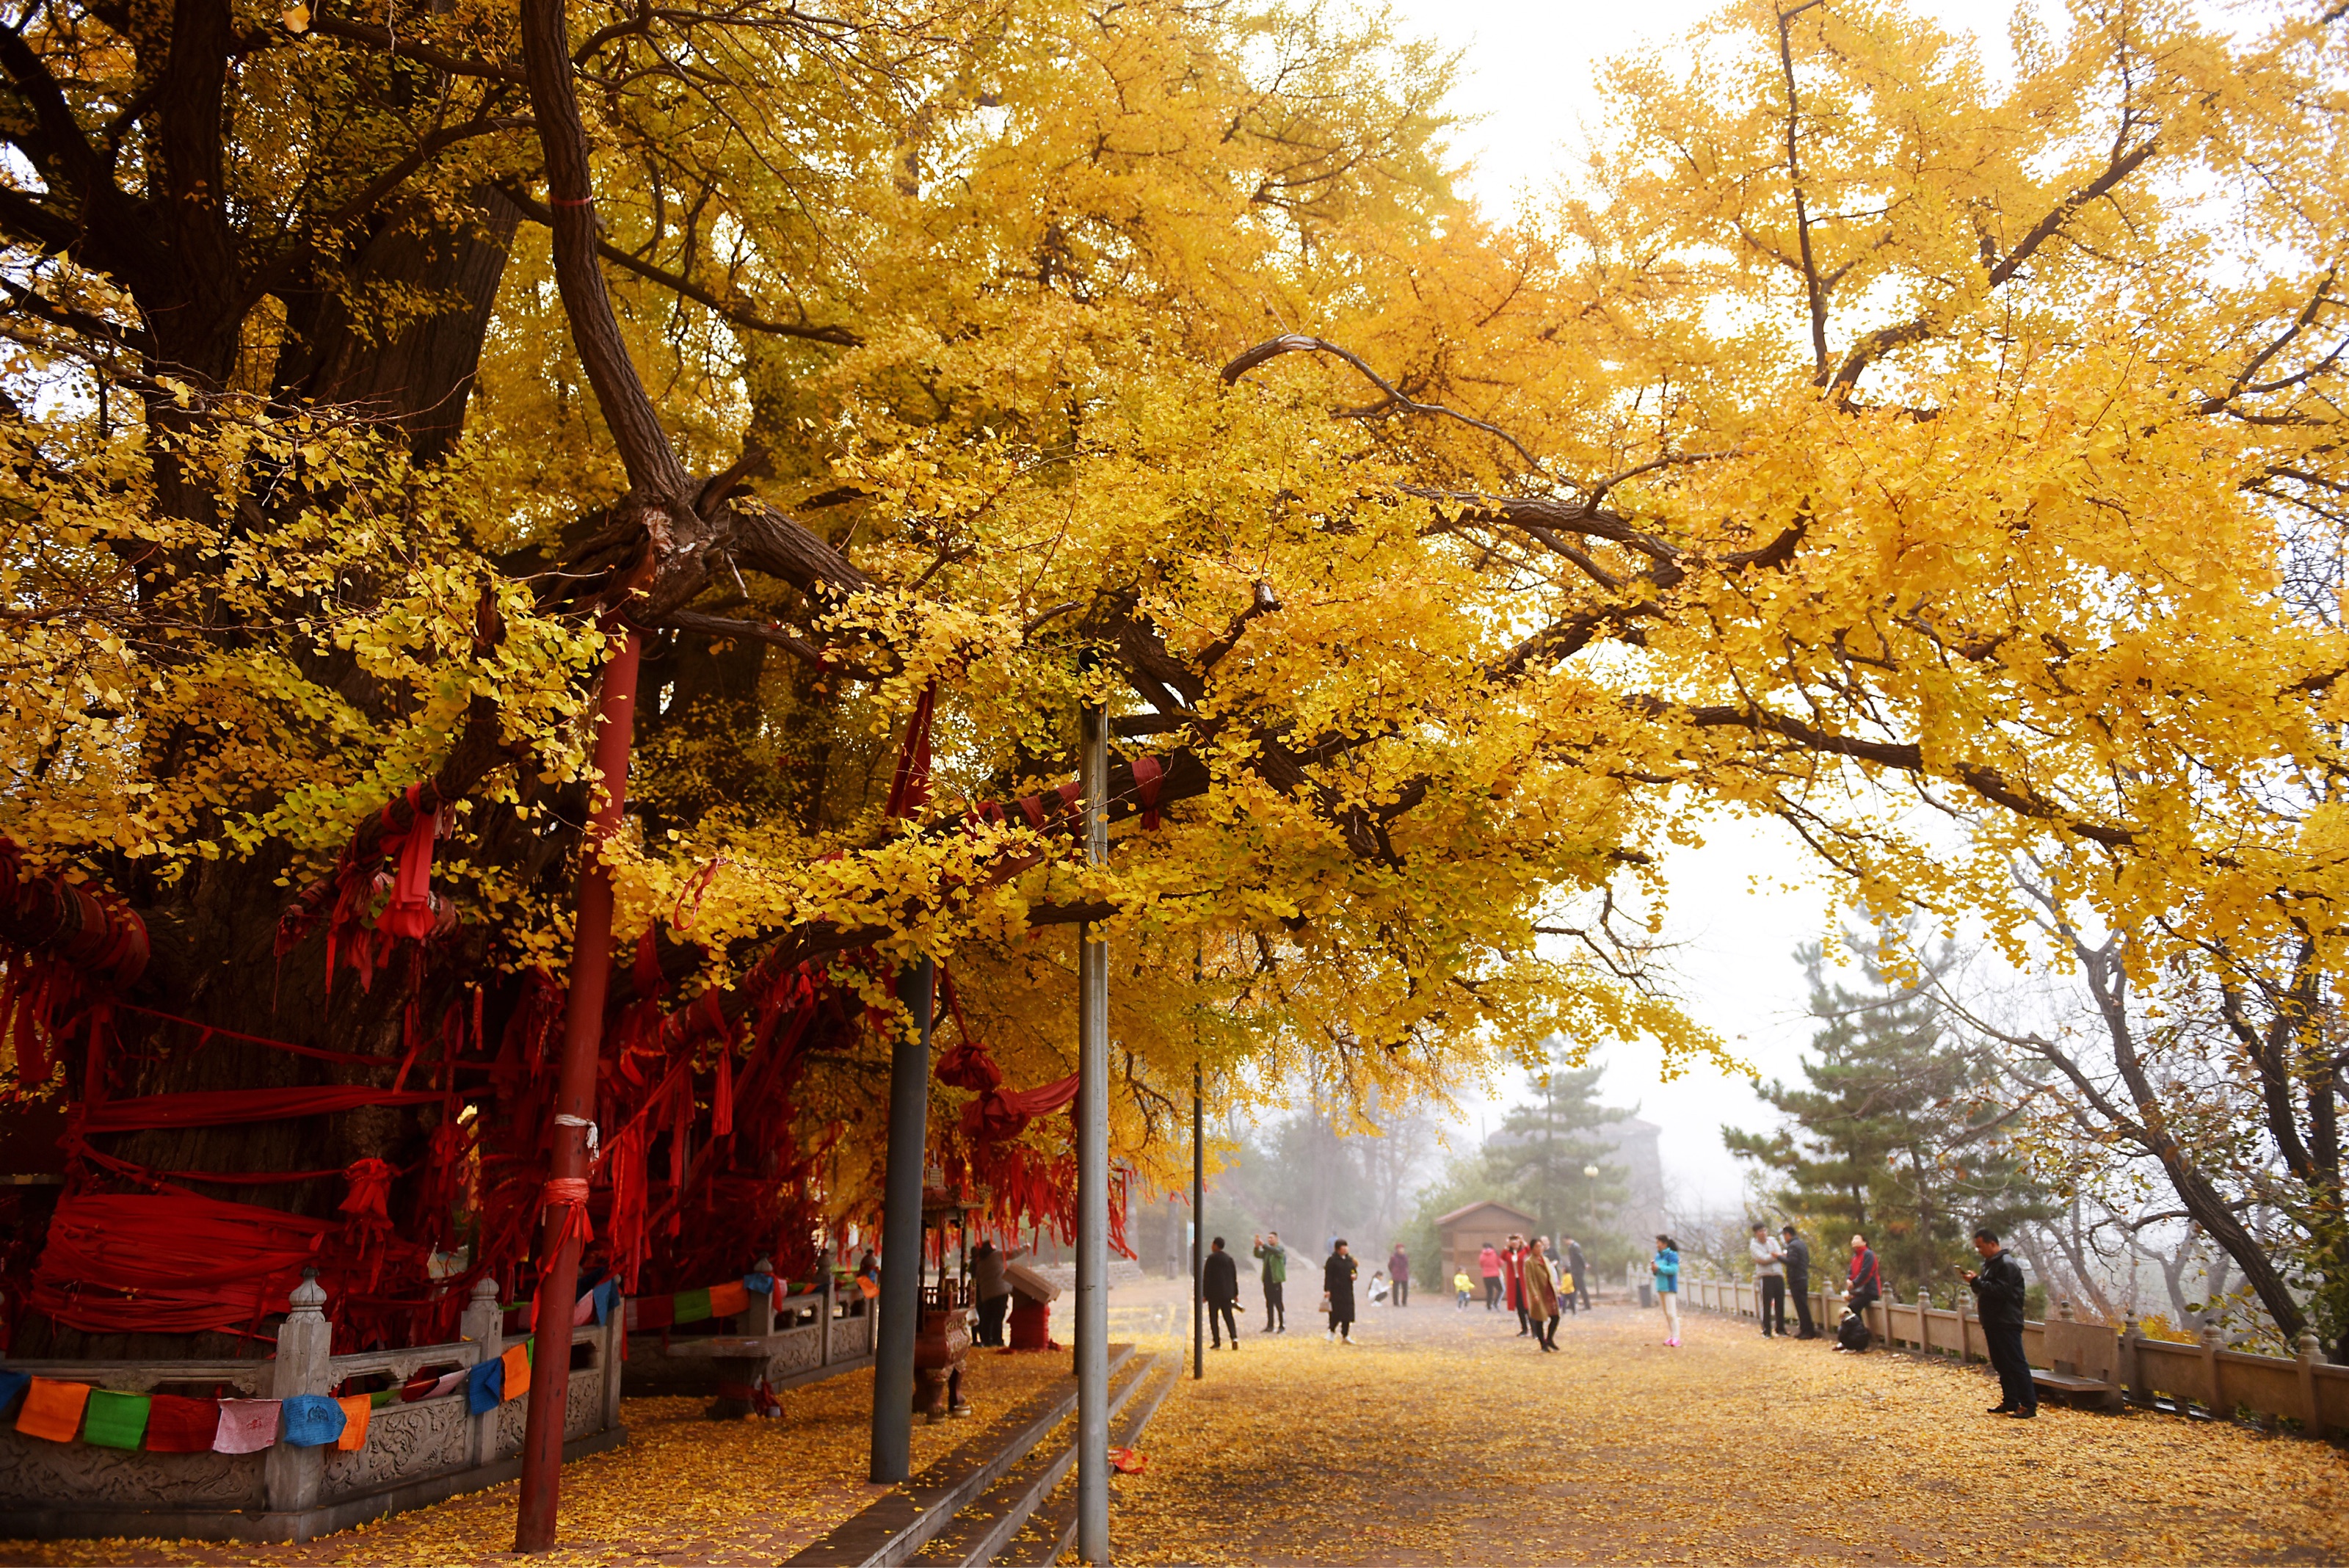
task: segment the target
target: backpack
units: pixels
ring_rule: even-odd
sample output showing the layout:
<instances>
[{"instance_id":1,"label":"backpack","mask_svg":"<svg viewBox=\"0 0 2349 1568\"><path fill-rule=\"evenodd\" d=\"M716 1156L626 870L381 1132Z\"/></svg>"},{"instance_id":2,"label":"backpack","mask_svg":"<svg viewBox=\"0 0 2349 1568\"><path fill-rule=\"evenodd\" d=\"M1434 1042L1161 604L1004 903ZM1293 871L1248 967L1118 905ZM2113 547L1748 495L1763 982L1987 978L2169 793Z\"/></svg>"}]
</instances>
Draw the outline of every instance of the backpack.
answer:
<instances>
[{"instance_id":1,"label":"backpack","mask_svg":"<svg viewBox=\"0 0 2349 1568\"><path fill-rule=\"evenodd\" d=\"M1837 1342L1841 1348L1854 1352L1862 1352L1868 1349L1872 1342L1872 1333L1860 1314L1847 1311L1838 1326L1837 1333Z\"/></svg>"}]
</instances>

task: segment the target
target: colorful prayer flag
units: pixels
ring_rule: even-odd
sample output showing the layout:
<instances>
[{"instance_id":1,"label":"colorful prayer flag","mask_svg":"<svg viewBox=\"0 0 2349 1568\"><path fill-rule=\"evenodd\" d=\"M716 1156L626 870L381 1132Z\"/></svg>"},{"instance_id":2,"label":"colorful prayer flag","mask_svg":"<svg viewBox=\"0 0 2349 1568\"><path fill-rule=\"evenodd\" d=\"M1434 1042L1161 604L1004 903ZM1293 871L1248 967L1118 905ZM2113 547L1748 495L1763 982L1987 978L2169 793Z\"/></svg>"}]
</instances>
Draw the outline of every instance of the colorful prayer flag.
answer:
<instances>
[{"instance_id":1,"label":"colorful prayer flag","mask_svg":"<svg viewBox=\"0 0 2349 1568\"><path fill-rule=\"evenodd\" d=\"M703 1289L677 1293L674 1297L674 1324L683 1325L706 1320L712 1315L709 1289Z\"/></svg>"},{"instance_id":2,"label":"colorful prayer flag","mask_svg":"<svg viewBox=\"0 0 2349 1568\"><path fill-rule=\"evenodd\" d=\"M285 1443L298 1447L322 1447L339 1438L347 1421L343 1406L323 1395L305 1395L291 1396L281 1402Z\"/></svg>"},{"instance_id":3,"label":"colorful prayer flag","mask_svg":"<svg viewBox=\"0 0 2349 1568\"><path fill-rule=\"evenodd\" d=\"M342 1397L336 1401L344 1414L345 1423L334 1445L340 1451L357 1451L365 1447L374 1405L374 1397L369 1394Z\"/></svg>"},{"instance_id":4,"label":"colorful prayer flag","mask_svg":"<svg viewBox=\"0 0 2349 1568\"><path fill-rule=\"evenodd\" d=\"M15 1429L26 1435L57 1442L71 1442L78 1432L86 1404L92 1390L89 1385L51 1379L33 1376Z\"/></svg>"},{"instance_id":5,"label":"colorful prayer flag","mask_svg":"<svg viewBox=\"0 0 2349 1568\"><path fill-rule=\"evenodd\" d=\"M149 1422L150 1396L94 1388L87 1399L82 1440L93 1445L138 1451Z\"/></svg>"},{"instance_id":6,"label":"colorful prayer flag","mask_svg":"<svg viewBox=\"0 0 2349 1568\"><path fill-rule=\"evenodd\" d=\"M716 1317L729 1317L747 1311L750 1303L750 1293L741 1282L734 1280L712 1287L707 1292L710 1314Z\"/></svg>"},{"instance_id":7,"label":"colorful prayer flag","mask_svg":"<svg viewBox=\"0 0 2349 1568\"><path fill-rule=\"evenodd\" d=\"M261 1451L276 1444L282 1401L274 1399L223 1399L219 1402L218 1420L212 1451L230 1454L241 1454Z\"/></svg>"},{"instance_id":8,"label":"colorful prayer flag","mask_svg":"<svg viewBox=\"0 0 2349 1568\"><path fill-rule=\"evenodd\" d=\"M531 1365L526 1344L509 1347L501 1359L503 1365L502 1399L510 1401L528 1392L531 1385Z\"/></svg>"},{"instance_id":9,"label":"colorful prayer flag","mask_svg":"<svg viewBox=\"0 0 2349 1568\"><path fill-rule=\"evenodd\" d=\"M156 1394L152 1398L145 1433L145 1447L149 1451L179 1453L212 1451L219 1428L221 1411L219 1400Z\"/></svg>"}]
</instances>

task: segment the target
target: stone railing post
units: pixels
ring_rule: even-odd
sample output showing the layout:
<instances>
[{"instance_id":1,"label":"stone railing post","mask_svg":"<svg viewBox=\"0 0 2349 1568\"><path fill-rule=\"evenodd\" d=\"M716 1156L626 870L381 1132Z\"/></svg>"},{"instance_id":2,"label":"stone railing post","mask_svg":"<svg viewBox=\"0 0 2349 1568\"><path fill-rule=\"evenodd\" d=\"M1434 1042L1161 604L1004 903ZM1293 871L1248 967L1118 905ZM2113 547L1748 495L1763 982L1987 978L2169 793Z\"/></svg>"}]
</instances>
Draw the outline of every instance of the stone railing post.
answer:
<instances>
[{"instance_id":1,"label":"stone railing post","mask_svg":"<svg viewBox=\"0 0 2349 1568\"><path fill-rule=\"evenodd\" d=\"M608 1430L619 1426L626 1348L625 1297L618 1297L604 1326L604 1343L601 1360L605 1373L602 1391L602 1428Z\"/></svg>"},{"instance_id":2,"label":"stone railing post","mask_svg":"<svg viewBox=\"0 0 2349 1568\"><path fill-rule=\"evenodd\" d=\"M2319 1339L2313 1330L2303 1329L2295 1341L2297 1371L2301 1395L2302 1415L2304 1435L2321 1439L2326 1435L2314 1368L2323 1361Z\"/></svg>"},{"instance_id":3,"label":"stone railing post","mask_svg":"<svg viewBox=\"0 0 2349 1568\"><path fill-rule=\"evenodd\" d=\"M820 1282L818 1320L820 1324L819 1366L829 1366L833 1361L834 1323L836 1309L836 1275L829 1262L820 1260Z\"/></svg>"},{"instance_id":4,"label":"stone railing post","mask_svg":"<svg viewBox=\"0 0 2349 1568\"><path fill-rule=\"evenodd\" d=\"M2226 1400L2221 1384L2221 1366L2218 1357L2223 1344L2223 1335L2216 1324L2209 1324L2204 1327L2199 1337L2199 1345L2204 1366L2209 1410L2214 1417L2222 1418L2230 1407Z\"/></svg>"},{"instance_id":5,"label":"stone railing post","mask_svg":"<svg viewBox=\"0 0 2349 1568\"><path fill-rule=\"evenodd\" d=\"M503 1331L497 1281L485 1277L475 1282L460 1320L462 1337L478 1345L477 1362L493 1359L503 1354ZM481 1466L495 1459L497 1411L495 1407L480 1417L471 1417L473 1463Z\"/></svg>"},{"instance_id":6,"label":"stone railing post","mask_svg":"<svg viewBox=\"0 0 2349 1568\"><path fill-rule=\"evenodd\" d=\"M768 1295L752 1300L741 1328L744 1334L755 1336L766 1336L774 1333L774 1312L771 1292ZM771 1259L763 1255L753 1263L751 1272L756 1274L771 1275L773 1266Z\"/></svg>"},{"instance_id":7,"label":"stone railing post","mask_svg":"<svg viewBox=\"0 0 2349 1568\"><path fill-rule=\"evenodd\" d=\"M331 1326L322 1314L327 1294L317 1282L316 1269L305 1269L303 1280L290 1293L291 1313L278 1329L271 1395L281 1400L298 1395L323 1395L329 1391ZM322 1488L326 1449L277 1443L266 1451L264 1469L268 1509L274 1513L295 1513L316 1507Z\"/></svg>"},{"instance_id":8,"label":"stone railing post","mask_svg":"<svg viewBox=\"0 0 2349 1568\"><path fill-rule=\"evenodd\" d=\"M2118 1375L2127 1391L2127 1401L2147 1408L2153 1405L2153 1392L2147 1383L2140 1348L2145 1337L2136 1312L2132 1309L2127 1315L2120 1338Z\"/></svg>"}]
</instances>

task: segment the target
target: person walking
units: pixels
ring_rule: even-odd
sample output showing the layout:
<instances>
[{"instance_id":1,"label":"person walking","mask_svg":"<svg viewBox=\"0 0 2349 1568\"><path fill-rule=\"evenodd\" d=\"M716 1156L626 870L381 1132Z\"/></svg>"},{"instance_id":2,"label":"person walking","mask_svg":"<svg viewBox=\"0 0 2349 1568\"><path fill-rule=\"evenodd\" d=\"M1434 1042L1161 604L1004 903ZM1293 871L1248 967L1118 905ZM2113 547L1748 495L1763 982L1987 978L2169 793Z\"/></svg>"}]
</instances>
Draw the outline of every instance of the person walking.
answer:
<instances>
[{"instance_id":1,"label":"person walking","mask_svg":"<svg viewBox=\"0 0 2349 1568\"><path fill-rule=\"evenodd\" d=\"M1350 1345L1350 1330L1356 1316L1354 1285L1359 1271L1358 1262L1350 1253L1346 1240L1337 1238L1324 1269L1324 1296L1329 1321L1328 1338Z\"/></svg>"},{"instance_id":2,"label":"person walking","mask_svg":"<svg viewBox=\"0 0 2349 1568\"><path fill-rule=\"evenodd\" d=\"M1680 1317L1677 1298L1681 1260L1672 1238L1661 1232L1655 1237L1656 1250L1651 1264L1655 1293L1666 1321L1668 1334L1663 1344L1672 1348L1680 1345Z\"/></svg>"},{"instance_id":3,"label":"person walking","mask_svg":"<svg viewBox=\"0 0 2349 1568\"><path fill-rule=\"evenodd\" d=\"M1232 1350L1237 1350L1239 1337L1234 1311L1239 1292L1236 1261L1226 1250L1225 1238L1217 1237L1213 1240L1211 1251L1204 1262L1202 1289L1214 1348L1222 1348L1224 1334L1228 1332Z\"/></svg>"},{"instance_id":4,"label":"person walking","mask_svg":"<svg viewBox=\"0 0 2349 1568\"><path fill-rule=\"evenodd\" d=\"M1774 1332L1783 1336L1785 1332L1785 1282L1783 1252L1776 1241L1769 1236L1765 1222L1756 1222L1752 1225L1748 1250L1754 1263L1759 1313L1764 1338L1771 1337Z\"/></svg>"},{"instance_id":5,"label":"person walking","mask_svg":"<svg viewBox=\"0 0 2349 1568\"><path fill-rule=\"evenodd\" d=\"M1981 1271L1959 1271L1977 1296L1981 1322L1991 1362L2000 1376L2002 1398L1988 1413L2017 1418L2035 1418L2037 1404L2036 1386L2023 1346L2025 1282L2019 1264L2002 1246L1995 1231L1985 1226L1975 1231L1972 1242L1984 1262Z\"/></svg>"},{"instance_id":6,"label":"person walking","mask_svg":"<svg viewBox=\"0 0 2349 1568\"><path fill-rule=\"evenodd\" d=\"M1535 1237L1520 1259L1521 1299L1538 1348L1546 1352L1556 1350L1555 1334L1560 1316L1557 1283L1543 1237Z\"/></svg>"},{"instance_id":7,"label":"person walking","mask_svg":"<svg viewBox=\"0 0 2349 1568\"><path fill-rule=\"evenodd\" d=\"M983 1240L972 1252L971 1261L978 1315L978 1345L998 1348L1004 1345L1004 1322L1012 1299L1006 1275L1006 1265L1027 1254L1028 1249L1016 1247L1007 1251L998 1248L991 1240Z\"/></svg>"},{"instance_id":8,"label":"person walking","mask_svg":"<svg viewBox=\"0 0 2349 1568\"><path fill-rule=\"evenodd\" d=\"M1591 1308L1588 1264L1578 1240L1569 1237L1566 1241L1563 1262L1570 1310L1574 1302L1578 1300L1580 1310L1588 1313Z\"/></svg>"},{"instance_id":9,"label":"person walking","mask_svg":"<svg viewBox=\"0 0 2349 1568\"><path fill-rule=\"evenodd\" d=\"M1495 1311L1501 1296L1502 1264L1499 1251L1488 1241L1482 1249L1479 1257L1479 1264L1485 1295L1485 1309L1489 1312Z\"/></svg>"},{"instance_id":10,"label":"person walking","mask_svg":"<svg viewBox=\"0 0 2349 1568\"><path fill-rule=\"evenodd\" d=\"M1798 1340L1814 1340L1819 1336L1812 1315L1809 1294L1810 1255L1807 1246L1791 1222L1781 1228L1781 1247L1786 1270L1786 1290L1795 1308L1799 1327L1795 1336Z\"/></svg>"},{"instance_id":11,"label":"person walking","mask_svg":"<svg viewBox=\"0 0 2349 1568\"><path fill-rule=\"evenodd\" d=\"M1457 1297L1457 1310L1464 1312L1468 1308L1473 1284L1471 1277L1464 1267L1456 1270L1453 1280Z\"/></svg>"},{"instance_id":12,"label":"person walking","mask_svg":"<svg viewBox=\"0 0 2349 1568\"><path fill-rule=\"evenodd\" d=\"M1391 1252L1386 1270L1391 1283L1392 1306L1400 1308L1407 1305L1410 1282L1410 1261L1400 1241L1391 1243Z\"/></svg>"},{"instance_id":13,"label":"person walking","mask_svg":"<svg viewBox=\"0 0 2349 1568\"><path fill-rule=\"evenodd\" d=\"M1523 1295L1522 1262L1526 1251L1523 1236L1512 1232L1503 1254L1504 1277L1507 1305L1516 1313L1520 1324L1519 1337L1527 1336L1533 1332Z\"/></svg>"},{"instance_id":14,"label":"person walking","mask_svg":"<svg viewBox=\"0 0 2349 1568\"><path fill-rule=\"evenodd\" d=\"M1285 1306L1284 1296L1288 1255L1276 1231L1252 1237L1253 1255L1259 1262L1262 1287L1267 1313L1266 1334L1285 1333Z\"/></svg>"}]
</instances>

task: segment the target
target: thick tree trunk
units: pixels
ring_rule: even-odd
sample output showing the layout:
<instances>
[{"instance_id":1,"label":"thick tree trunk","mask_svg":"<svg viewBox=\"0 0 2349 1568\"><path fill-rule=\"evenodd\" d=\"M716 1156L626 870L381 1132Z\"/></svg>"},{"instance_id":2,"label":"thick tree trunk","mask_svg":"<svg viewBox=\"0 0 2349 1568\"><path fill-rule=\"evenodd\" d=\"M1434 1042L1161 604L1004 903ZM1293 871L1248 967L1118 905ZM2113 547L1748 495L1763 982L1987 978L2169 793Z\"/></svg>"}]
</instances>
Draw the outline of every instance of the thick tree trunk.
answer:
<instances>
[{"instance_id":1,"label":"thick tree trunk","mask_svg":"<svg viewBox=\"0 0 2349 1568\"><path fill-rule=\"evenodd\" d=\"M429 463L444 459L459 438L489 323L521 213L497 188L484 183L469 192L474 216L454 227L435 224L416 210L394 214L362 248L352 269L355 286L390 286L442 302L440 309L401 327L385 341L374 342L351 310L345 291L316 290L290 319L275 375L282 397L337 406L403 427L419 461Z\"/></svg>"}]
</instances>

